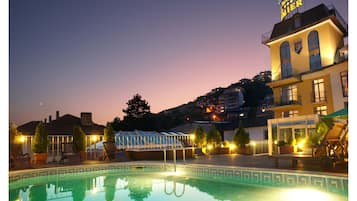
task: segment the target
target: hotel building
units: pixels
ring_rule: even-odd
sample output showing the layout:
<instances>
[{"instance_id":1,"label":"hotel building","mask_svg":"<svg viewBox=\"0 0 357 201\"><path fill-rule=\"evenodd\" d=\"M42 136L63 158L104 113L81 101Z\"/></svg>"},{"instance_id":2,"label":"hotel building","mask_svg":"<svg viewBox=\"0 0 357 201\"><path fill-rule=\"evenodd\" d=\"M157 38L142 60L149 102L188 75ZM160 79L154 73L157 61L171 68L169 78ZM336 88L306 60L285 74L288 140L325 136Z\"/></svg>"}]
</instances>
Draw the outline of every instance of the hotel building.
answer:
<instances>
[{"instance_id":1,"label":"hotel building","mask_svg":"<svg viewBox=\"0 0 357 201\"><path fill-rule=\"evenodd\" d=\"M297 133L305 136L310 133L310 129L314 127L318 120L319 116L328 114L347 107L348 103L348 46L344 43L347 36L347 25L343 19L334 7L321 4L302 13L297 12L289 18L275 24L272 31L263 35L262 39L262 43L269 47L270 51L272 72L272 82L268 84L272 88L274 95L274 119L268 120L269 150L271 156L273 149L273 134L272 130L276 128L277 139L288 141L289 135L294 139Z\"/></svg>"}]
</instances>

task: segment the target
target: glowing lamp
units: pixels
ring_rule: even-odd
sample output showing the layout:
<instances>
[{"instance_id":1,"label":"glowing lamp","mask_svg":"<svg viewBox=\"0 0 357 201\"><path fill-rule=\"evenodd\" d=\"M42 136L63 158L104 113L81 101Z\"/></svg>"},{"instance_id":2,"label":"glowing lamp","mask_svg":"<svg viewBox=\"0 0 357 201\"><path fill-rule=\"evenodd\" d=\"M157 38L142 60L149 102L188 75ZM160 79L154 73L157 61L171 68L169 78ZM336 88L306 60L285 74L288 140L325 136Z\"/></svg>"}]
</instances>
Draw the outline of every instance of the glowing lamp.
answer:
<instances>
[{"instance_id":1,"label":"glowing lamp","mask_svg":"<svg viewBox=\"0 0 357 201\"><path fill-rule=\"evenodd\" d=\"M255 147L256 146L256 142L252 141L254 142L251 142L251 145Z\"/></svg>"},{"instance_id":2,"label":"glowing lamp","mask_svg":"<svg viewBox=\"0 0 357 201\"><path fill-rule=\"evenodd\" d=\"M92 141L96 141L97 140L97 136L95 135L94 135L90 138L92 138Z\"/></svg>"},{"instance_id":3,"label":"glowing lamp","mask_svg":"<svg viewBox=\"0 0 357 201\"><path fill-rule=\"evenodd\" d=\"M214 149L213 148L213 146L211 145L207 145L207 149L210 150Z\"/></svg>"},{"instance_id":4,"label":"glowing lamp","mask_svg":"<svg viewBox=\"0 0 357 201\"><path fill-rule=\"evenodd\" d=\"M193 133L191 136L190 134L190 139L193 140L195 140L195 135Z\"/></svg>"},{"instance_id":5,"label":"glowing lamp","mask_svg":"<svg viewBox=\"0 0 357 201\"><path fill-rule=\"evenodd\" d=\"M25 141L25 136L20 135L22 136L17 136L16 139L17 142L20 143L24 143Z\"/></svg>"},{"instance_id":6,"label":"glowing lamp","mask_svg":"<svg viewBox=\"0 0 357 201\"><path fill-rule=\"evenodd\" d=\"M300 141L297 145L297 146L299 149L303 149L305 143L304 139L303 141Z\"/></svg>"},{"instance_id":7,"label":"glowing lamp","mask_svg":"<svg viewBox=\"0 0 357 201\"><path fill-rule=\"evenodd\" d=\"M234 144L230 144L229 147L230 150L232 150L236 149L236 145Z\"/></svg>"}]
</instances>

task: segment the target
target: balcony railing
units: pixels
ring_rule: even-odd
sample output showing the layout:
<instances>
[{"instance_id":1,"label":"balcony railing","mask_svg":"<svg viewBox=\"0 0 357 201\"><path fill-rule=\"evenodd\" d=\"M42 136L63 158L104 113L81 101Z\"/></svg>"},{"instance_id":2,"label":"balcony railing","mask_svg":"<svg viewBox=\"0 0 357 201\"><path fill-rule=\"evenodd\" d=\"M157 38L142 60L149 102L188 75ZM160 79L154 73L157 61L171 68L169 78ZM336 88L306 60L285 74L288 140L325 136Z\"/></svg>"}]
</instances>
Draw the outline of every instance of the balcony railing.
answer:
<instances>
[{"instance_id":1,"label":"balcony railing","mask_svg":"<svg viewBox=\"0 0 357 201\"><path fill-rule=\"evenodd\" d=\"M290 100L286 98L280 98L280 100L276 101L275 102L275 106L281 106L296 105L301 105L301 96L298 96L297 99L294 99Z\"/></svg>"},{"instance_id":2,"label":"balcony railing","mask_svg":"<svg viewBox=\"0 0 357 201\"><path fill-rule=\"evenodd\" d=\"M261 43L264 44L269 41L272 33L272 29L271 31L269 31L265 33L262 34L261 39Z\"/></svg>"}]
</instances>

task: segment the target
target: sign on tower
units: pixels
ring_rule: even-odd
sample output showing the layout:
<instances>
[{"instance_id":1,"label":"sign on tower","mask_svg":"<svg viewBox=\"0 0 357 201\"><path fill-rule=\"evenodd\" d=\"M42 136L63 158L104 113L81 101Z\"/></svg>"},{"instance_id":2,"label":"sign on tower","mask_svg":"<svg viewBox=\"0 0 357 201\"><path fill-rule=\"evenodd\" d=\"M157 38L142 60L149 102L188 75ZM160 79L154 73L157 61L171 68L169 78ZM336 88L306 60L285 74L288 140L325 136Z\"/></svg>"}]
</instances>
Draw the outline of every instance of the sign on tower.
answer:
<instances>
[{"instance_id":1,"label":"sign on tower","mask_svg":"<svg viewBox=\"0 0 357 201\"><path fill-rule=\"evenodd\" d=\"M281 20L282 20L290 13L294 10L303 5L303 0L280 0L279 5L280 3L281 13Z\"/></svg>"}]
</instances>

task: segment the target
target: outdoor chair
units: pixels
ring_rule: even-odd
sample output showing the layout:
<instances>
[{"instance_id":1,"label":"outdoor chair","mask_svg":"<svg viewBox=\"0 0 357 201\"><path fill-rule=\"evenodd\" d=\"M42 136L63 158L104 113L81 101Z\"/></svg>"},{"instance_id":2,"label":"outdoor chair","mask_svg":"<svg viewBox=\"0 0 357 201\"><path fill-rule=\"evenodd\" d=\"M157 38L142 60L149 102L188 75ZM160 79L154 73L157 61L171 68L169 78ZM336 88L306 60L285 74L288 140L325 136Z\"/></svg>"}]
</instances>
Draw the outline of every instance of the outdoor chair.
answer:
<instances>
[{"instance_id":1,"label":"outdoor chair","mask_svg":"<svg viewBox=\"0 0 357 201\"><path fill-rule=\"evenodd\" d=\"M347 156L347 149L346 136L348 132L347 128L347 124L340 123L336 122L333 126L326 134L323 139L321 144L317 149L315 152L316 157L317 156L325 156L339 160L340 159L342 159Z\"/></svg>"},{"instance_id":2,"label":"outdoor chair","mask_svg":"<svg viewBox=\"0 0 357 201\"><path fill-rule=\"evenodd\" d=\"M80 153L76 153L74 150L73 145L73 143L61 143L62 152L62 156L60 160L63 164L80 164L81 159L80 157Z\"/></svg>"},{"instance_id":3,"label":"outdoor chair","mask_svg":"<svg viewBox=\"0 0 357 201\"><path fill-rule=\"evenodd\" d=\"M28 153L23 154L21 146L23 145L19 144L11 144L10 151L9 163L11 171L12 170L23 169L32 168L31 163L31 158Z\"/></svg>"}]
</instances>

